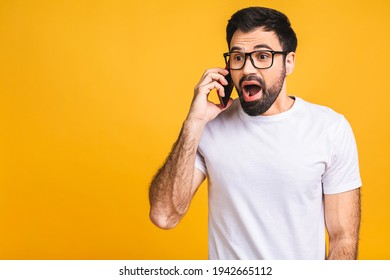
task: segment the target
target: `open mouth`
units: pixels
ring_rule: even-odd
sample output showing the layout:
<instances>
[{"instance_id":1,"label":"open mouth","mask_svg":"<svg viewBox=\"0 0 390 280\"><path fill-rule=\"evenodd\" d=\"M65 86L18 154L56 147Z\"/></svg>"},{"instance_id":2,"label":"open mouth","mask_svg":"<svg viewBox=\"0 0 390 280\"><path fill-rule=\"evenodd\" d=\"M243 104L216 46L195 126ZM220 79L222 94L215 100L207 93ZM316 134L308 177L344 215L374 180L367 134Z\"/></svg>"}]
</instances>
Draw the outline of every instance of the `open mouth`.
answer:
<instances>
[{"instance_id":1,"label":"open mouth","mask_svg":"<svg viewBox=\"0 0 390 280\"><path fill-rule=\"evenodd\" d=\"M262 88L260 84L256 81L246 81L242 83L243 95L243 96L246 101L252 101L259 98L260 94L261 94Z\"/></svg>"},{"instance_id":2,"label":"open mouth","mask_svg":"<svg viewBox=\"0 0 390 280\"><path fill-rule=\"evenodd\" d=\"M244 90L247 94L248 96L252 96L260 92L261 91L261 87L258 85L246 85L245 87L244 85Z\"/></svg>"}]
</instances>

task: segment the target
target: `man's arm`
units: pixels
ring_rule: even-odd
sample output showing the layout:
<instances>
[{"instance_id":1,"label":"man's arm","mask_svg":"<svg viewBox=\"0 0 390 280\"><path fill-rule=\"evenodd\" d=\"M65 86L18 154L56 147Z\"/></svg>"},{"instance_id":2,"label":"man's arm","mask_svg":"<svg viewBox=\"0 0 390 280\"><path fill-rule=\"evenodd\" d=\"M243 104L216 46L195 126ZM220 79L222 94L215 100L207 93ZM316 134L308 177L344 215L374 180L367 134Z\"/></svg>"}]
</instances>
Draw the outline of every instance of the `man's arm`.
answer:
<instances>
[{"instance_id":1,"label":"man's arm","mask_svg":"<svg viewBox=\"0 0 390 280\"><path fill-rule=\"evenodd\" d=\"M335 260L339 259L348 259L350 260L357 259L361 211L360 213L360 188L337 194L324 195L325 215L326 226L329 236L329 253L327 259Z\"/></svg>"},{"instance_id":2,"label":"man's arm","mask_svg":"<svg viewBox=\"0 0 390 280\"><path fill-rule=\"evenodd\" d=\"M224 76L229 72L222 68L215 68L206 71L195 88L194 96L189 113L184 123L179 137L165 163L155 176L151 184L149 192L150 208L150 220L157 226L163 229L169 229L175 227L187 211L191 201L196 191L205 178L205 175L195 167L195 159L197 150L205 125L222 111L220 107L208 100L208 95L212 89L216 89L222 97L224 93L222 84L228 84ZM230 106L232 102L230 100L226 108Z\"/></svg>"},{"instance_id":3,"label":"man's arm","mask_svg":"<svg viewBox=\"0 0 390 280\"><path fill-rule=\"evenodd\" d=\"M150 187L149 197L151 206L150 213L150 217L153 223L157 226L164 229L171 229L178 223L187 211L192 198L199 186L205 178L205 175L194 166L196 153L197 148L202 129L200 124L192 124L186 121L183 126L179 137L165 163L157 173Z\"/></svg>"}]
</instances>

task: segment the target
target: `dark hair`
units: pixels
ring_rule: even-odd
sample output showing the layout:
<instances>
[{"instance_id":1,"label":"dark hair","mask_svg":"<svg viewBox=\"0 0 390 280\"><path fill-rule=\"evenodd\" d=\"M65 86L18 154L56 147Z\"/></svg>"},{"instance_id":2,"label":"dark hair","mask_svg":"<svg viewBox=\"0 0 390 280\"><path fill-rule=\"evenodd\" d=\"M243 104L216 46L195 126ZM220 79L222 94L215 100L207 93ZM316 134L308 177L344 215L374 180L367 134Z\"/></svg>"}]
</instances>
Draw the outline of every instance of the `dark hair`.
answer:
<instances>
[{"instance_id":1,"label":"dark hair","mask_svg":"<svg viewBox=\"0 0 390 280\"><path fill-rule=\"evenodd\" d=\"M263 7L250 7L238 11L231 17L226 28L226 39L230 50L230 43L234 33L238 30L245 32L250 32L259 27L263 27L267 31L274 31L284 51L289 52L295 52L297 45L297 38L295 33L291 26L290 22L286 15L276 10Z\"/></svg>"}]
</instances>

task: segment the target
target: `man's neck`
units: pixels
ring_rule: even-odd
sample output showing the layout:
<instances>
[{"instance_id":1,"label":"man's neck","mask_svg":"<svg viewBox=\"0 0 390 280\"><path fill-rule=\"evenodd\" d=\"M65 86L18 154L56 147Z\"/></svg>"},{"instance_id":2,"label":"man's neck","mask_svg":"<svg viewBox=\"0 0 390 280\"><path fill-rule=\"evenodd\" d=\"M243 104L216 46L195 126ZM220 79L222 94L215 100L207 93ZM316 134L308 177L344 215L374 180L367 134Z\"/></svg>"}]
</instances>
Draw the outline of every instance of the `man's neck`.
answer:
<instances>
[{"instance_id":1,"label":"man's neck","mask_svg":"<svg viewBox=\"0 0 390 280\"><path fill-rule=\"evenodd\" d=\"M269 116L279 114L289 110L290 109L291 109L295 101L295 98L294 98L287 96L286 92L281 92L278 97L275 101L273 105L263 114L261 115L265 116Z\"/></svg>"}]
</instances>

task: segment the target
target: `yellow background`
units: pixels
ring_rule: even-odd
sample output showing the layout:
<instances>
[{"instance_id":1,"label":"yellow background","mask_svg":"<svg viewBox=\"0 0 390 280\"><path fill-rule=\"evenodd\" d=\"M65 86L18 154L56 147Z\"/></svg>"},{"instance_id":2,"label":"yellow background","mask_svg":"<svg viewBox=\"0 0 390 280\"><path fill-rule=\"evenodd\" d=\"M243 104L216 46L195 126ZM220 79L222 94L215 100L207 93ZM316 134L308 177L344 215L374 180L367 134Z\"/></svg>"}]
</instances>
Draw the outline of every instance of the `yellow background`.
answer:
<instances>
[{"instance_id":1,"label":"yellow background","mask_svg":"<svg viewBox=\"0 0 390 280\"><path fill-rule=\"evenodd\" d=\"M289 16L299 40L295 72L288 79L288 92L312 102L328 106L345 115L353 127L359 150L361 173L364 186L362 193L363 214L361 232L360 259L390 259L390 193L389 189L390 127L389 53L390 49L390 3L384 0L356 1L242 1L211 0L195 1L128 1L106 0L80 1L56 0L39 1L1 0L0 8L0 259L207 259L207 186L203 186L197 194L187 215L176 229L169 231L158 230L148 219L148 187L152 177L164 160L177 136L190 104L194 87L207 67L224 66L222 53L226 51L225 26L232 13L246 6L261 5L279 9Z\"/></svg>"}]
</instances>

